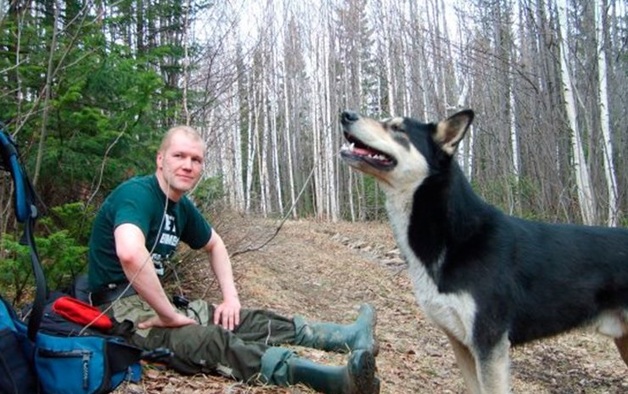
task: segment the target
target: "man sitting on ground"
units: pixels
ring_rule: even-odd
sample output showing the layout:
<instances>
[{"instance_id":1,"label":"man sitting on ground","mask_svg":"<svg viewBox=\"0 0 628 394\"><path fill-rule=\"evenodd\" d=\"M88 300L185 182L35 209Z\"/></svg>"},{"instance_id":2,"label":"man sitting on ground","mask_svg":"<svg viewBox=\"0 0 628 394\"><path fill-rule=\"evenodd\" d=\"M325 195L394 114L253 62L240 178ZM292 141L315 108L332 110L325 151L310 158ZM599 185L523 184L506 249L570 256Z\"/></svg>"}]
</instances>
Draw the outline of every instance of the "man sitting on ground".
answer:
<instances>
[{"instance_id":1,"label":"man sitting on ground","mask_svg":"<svg viewBox=\"0 0 628 394\"><path fill-rule=\"evenodd\" d=\"M131 343L146 349L169 348L174 354L168 365L181 373L189 374L217 372L243 382L269 384L284 386L302 383L324 393L366 394L379 392L379 381L375 376L375 359L378 349L375 334L376 315L372 305L362 305L357 319L353 324L312 323L299 316L288 318L270 311L241 309L227 250L219 234L213 229L185 194L198 183L202 172L205 147L203 140L193 128L178 125L168 131L157 154L155 174L131 179L118 186L105 200L94 222L89 247L88 276L92 302L102 308L109 308L116 322L131 321L135 325ZM160 281L165 263L174 253L180 240L194 249L204 249L208 254L212 270L220 286L223 301L216 307L198 299L181 311L172 304ZM281 344L299 345L330 351L351 352L347 366L326 366L301 358Z\"/></svg>"}]
</instances>

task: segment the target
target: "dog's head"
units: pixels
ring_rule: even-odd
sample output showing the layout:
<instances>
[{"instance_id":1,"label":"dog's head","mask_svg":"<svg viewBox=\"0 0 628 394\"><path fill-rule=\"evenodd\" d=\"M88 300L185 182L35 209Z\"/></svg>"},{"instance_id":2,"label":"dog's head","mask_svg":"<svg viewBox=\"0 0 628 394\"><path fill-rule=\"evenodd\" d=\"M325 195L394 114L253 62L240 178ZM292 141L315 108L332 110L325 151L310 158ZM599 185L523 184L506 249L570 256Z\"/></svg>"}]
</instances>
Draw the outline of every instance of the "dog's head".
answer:
<instances>
[{"instance_id":1,"label":"dog's head","mask_svg":"<svg viewBox=\"0 0 628 394\"><path fill-rule=\"evenodd\" d=\"M411 118L398 117L381 121L362 116L352 111L346 111L341 114L341 121L347 142L341 147L341 156L350 165L360 171L375 176L386 187L397 190L410 188L414 190L435 170L449 162L473 120L474 114L472 110L463 110L437 123L423 123Z\"/></svg>"}]
</instances>

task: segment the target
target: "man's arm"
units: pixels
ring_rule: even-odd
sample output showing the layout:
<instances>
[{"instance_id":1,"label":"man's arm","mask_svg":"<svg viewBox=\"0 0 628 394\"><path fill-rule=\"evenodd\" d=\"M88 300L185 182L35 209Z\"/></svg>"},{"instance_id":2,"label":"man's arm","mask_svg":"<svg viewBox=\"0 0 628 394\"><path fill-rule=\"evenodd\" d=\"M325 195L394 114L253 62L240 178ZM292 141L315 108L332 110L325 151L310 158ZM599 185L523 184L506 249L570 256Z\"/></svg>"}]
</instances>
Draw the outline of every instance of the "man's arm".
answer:
<instances>
[{"instance_id":1,"label":"man's arm","mask_svg":"<svg viewBox=\"0 0 628 394\"><path fill-rule=\"evenodd\" d=\"M216 307L214 315L214 324L221 324L226 330L232 330L239 324L240 312L241 307L234 281L232 267L225 244L222 239L216 231L212 230L211 238L204 248L209 255L210 263L213 271L219 283L223 298L222 303Z\"/></svg>"},{"instance_id":2,"label":"man's arm","mask_svg":"<svg viewBox=\"0 0 628 394\"><path fill-rule=\"evenodd\" d=\"M191 324L197 324L194 320L178 313L170 302L162 286L155 270L153 262L149 252L145 246L145 238L143 232L134 224L122 224L115 229L114 234L117 255L127 278L137 292L156 312L157 316L138 324L138 328L143 329L153 327L178 327Z\"/></svg>"}]
</instances>

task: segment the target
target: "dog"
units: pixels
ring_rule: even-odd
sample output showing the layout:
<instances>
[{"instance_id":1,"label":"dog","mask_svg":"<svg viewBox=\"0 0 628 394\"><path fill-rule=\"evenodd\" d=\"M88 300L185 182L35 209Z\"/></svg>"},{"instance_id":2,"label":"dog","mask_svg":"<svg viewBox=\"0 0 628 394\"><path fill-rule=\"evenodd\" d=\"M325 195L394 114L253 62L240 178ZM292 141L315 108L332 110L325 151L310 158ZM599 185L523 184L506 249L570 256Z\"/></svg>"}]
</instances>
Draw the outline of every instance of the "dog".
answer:
<instances>
[{"instance_id":1,"label":"dog","mask_svg":"<svg viewBox=\"0 0 628 394\"><path fill-rule=\"evenodd\" d=\"M525 220L507 215L481 199L472 189L453 156L474 118L473 110L463 110L437 123L423 123L410 117L400 117L379 121L351 111L342 112L340 119L346 141L340 149L341 158L354 169L376 178L386 196L386 209L396 242L406 260L417 300L426 314L448 337L468 391L474 394L507 393L511 391L509 348L589 325L602 334L612 337L624 362L628 365L628 229L564 224L553 224Z\"/></svg>"}]
</instances>

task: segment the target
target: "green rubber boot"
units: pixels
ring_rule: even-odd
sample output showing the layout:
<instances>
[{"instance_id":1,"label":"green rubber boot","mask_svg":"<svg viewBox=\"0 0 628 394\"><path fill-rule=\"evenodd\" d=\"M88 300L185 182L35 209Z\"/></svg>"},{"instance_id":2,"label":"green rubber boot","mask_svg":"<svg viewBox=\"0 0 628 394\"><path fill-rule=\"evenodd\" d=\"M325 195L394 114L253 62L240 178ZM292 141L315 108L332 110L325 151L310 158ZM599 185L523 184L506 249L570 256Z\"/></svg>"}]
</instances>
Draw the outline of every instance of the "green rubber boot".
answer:
<instances>
[{"instance_id":1,"label":"green rubber boot","mask_svg":"<svg viewBox=\"0 0 628 394\"><path fill-rule=\"evenodd\" d=\"M351 354L346 366L331 366L314 363L310 360L299 357L293 352L285 348L277 347L272 347L265 352L261 362L262 366L261 370L262 380L266 383L281 386L287 386L299 384L303 384L319 392L327 394L378 394L380 390L380 380L375 376L376 364L374 355L366 350L359 350Z\"/></svg>"},{"instance_id":2,"label":"green rubber boot","mask_svg":"<svg viewBox=\"0 0 628 394\"><path fill-rule=\"evenodd\" d=\"M294 321L296 333L296 345L319 349L327 351L345 352L349 352L362 349L367 350L375 356L379 353L379 345L375 337L375 328L377 319L375 308L368 304L364 304L360 306L359 315L354 323L346 325L319 322L313 323L307 322L302 316L295 316Z\"/></svg>"}]
</instances>

